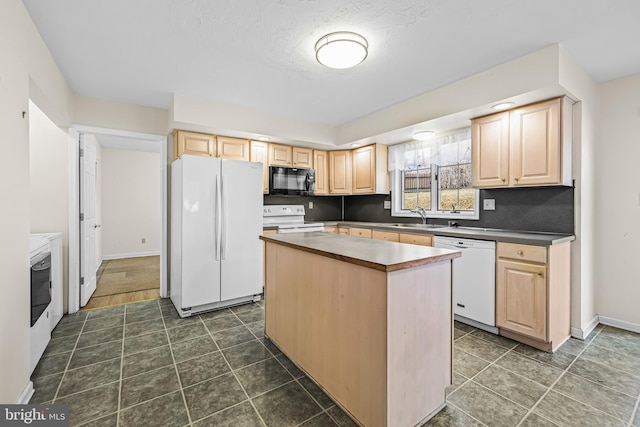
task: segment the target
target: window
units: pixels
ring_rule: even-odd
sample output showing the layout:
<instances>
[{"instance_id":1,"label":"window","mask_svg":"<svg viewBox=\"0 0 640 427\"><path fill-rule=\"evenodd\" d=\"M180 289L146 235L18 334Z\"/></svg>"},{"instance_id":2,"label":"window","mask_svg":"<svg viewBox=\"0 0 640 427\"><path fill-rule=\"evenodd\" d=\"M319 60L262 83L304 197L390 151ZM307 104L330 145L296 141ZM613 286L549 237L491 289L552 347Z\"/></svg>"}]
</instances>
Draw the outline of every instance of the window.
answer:
<instances>
[{"instance_id":1,"label":"window","mask_svg":"<svg viewBox=\"0 0 640 427\"><path fill-rule=\"evenodd\" d=\"M478 191L471 187L471 140L470 127L440 135L427 141L405 143L389 147L389 167L392 183L392 216L420 216L412 211L418 207L425 208L429 217L442 218L479 219L479 210L475 200L479 200Z\"/></svg>"}]
</instances>

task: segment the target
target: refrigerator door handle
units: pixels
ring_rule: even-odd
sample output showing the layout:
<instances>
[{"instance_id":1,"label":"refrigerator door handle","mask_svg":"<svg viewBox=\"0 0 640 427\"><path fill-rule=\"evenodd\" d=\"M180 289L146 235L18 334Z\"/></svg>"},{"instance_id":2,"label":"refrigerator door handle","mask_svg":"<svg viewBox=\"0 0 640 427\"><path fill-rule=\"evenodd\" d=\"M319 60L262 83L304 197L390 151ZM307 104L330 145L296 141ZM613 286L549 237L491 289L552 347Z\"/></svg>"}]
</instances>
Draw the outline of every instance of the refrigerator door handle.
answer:
<instances>
[{"instance_id":1,"label":"refrigerator door handle","mask_svg":"<svg viewBox=\"0 0 640 427\"><path fill-rule=\"evenodd\" d=\"M221 221L222 225L221 230L221 256L222 260L226 260L226 224L227 218L226 205L226 198L225 181L221 176L221 188L222 192L221 207L220 209L221 213Z\"/></svg>"},{"instance_id":2,"label":"refrigerator door handle","mask_svg":"<svg viewBox=\"0 0 640 427\"><path fill-rule=\"evenodd\" d=\"M220 261L221 245L221 215L220 208L221 200L220 177L219 175L215 175L215 189L216 193L215 196L216 206L216 210L214 218L215 236L215 245L216 261Z\"/></svg>"}]
</instances>

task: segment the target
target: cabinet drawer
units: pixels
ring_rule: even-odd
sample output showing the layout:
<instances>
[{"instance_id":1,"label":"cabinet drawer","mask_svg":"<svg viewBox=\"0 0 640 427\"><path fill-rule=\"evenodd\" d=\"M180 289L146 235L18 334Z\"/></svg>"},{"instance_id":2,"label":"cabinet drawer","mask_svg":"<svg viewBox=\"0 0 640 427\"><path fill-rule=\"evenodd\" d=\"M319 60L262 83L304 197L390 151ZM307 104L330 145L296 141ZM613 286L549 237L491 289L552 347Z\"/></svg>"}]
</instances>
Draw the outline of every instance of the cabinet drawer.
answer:
<instances>
[{"instance_id":1,"label":"cabinet drawer","mask_svg":"<svg viewBox=\"0 0 640 427\"><path fill-rule=\"evenodd\" d=\"M350 234L349 232L349 228L347 227L338 227L336 232L338 233L336 234L344 235L348 236Z\"/></svg>"},{"instance_id":2,"label":"cabinet drawer","mask_svg":"<svg viewBox=\"0 0 640 427\"><path fill-rule=\"evenodd\" d=\"M350 228L349 231L349 235L353 237L372 238L372 230L370 229L354 228Z\"/></svg>"},{"instance_id":3,"label":"cabinet drawer","mask_svg":"<svg viewBox=\"0 0 640 427\"><path fill-rule=\"evenodd\" d=\"M325 226L324 229L325 232L334 234L338 234L338 227L332 226Z\"/></svg>"},{"instance_id":4,"label":"cabinet drawer","mask_svg":"<svg viewBox=\"0 0 640 427\"><path fill-rule=\"evenodd\" d=\"M426 246L433 246L433 235L427 235L405 234L399 234L399 243L405 243Z\"/></svg>"},{"instance_id":5,"label":"cabinet drawer","mask_svg":"<svg viewBox=\"0 0 640 427\"><path fill-rule=\"evenodd\" d=\"M399 233L392 232L388 232L376 230L373 230L372 234L372 238L375 239L388 241L395 242L399 242Z\"/></svg>"},{"instance_id":6,"label":"cabinet drawer","mask_svg":"<svg viewBox=\"0 0 640 427\"><path fill-rule=\"evenodd\" d=\"M267 230L263 230L263 235L271 235L278 234L278 232L277 230L273 230L269 229Z\"/></svg>"},{"instance_id":7,"label":"cabinet drawer","mask_svg":"<svg viewBox=\"0 0 640 427\"><path fill-rule=\"evenodd\" d=\"M546 247L516 244L504 243L497 243L497 254L498 258L509 258L519 260L523 260L545 264L547 261L547 251Z\"/></svg>"}]
</instances>

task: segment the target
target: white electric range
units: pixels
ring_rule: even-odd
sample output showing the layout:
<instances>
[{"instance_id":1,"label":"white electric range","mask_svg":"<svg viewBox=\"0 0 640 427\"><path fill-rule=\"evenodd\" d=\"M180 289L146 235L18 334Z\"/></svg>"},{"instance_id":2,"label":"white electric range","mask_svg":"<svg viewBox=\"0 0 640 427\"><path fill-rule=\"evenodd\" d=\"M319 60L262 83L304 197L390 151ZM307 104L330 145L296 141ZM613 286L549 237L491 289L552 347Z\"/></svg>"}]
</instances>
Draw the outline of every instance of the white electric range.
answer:
<instances>
[{"instance_id":1,"label":"white electric range","mask_svg":"<svg viewBox=\"0 0 640 427\"><path fill-rule=\"evenodd\" d=\"M305 222L305 207L302 205L267 205L263 207L263 227L277 227L278 234L310 232L315 231L324 231L324 224L319 222Z\"/></svg>"}]
</instances>

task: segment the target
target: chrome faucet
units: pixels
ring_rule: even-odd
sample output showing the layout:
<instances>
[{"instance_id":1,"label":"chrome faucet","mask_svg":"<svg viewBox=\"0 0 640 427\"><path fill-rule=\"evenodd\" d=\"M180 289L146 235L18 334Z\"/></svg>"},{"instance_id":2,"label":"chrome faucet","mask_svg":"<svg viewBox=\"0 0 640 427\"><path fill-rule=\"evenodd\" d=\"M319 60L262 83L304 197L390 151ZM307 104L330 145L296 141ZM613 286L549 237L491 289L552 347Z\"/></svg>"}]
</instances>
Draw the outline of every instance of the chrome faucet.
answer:
<instances>
[{"instance_id":1,"label":"chrome faucet","mask_svg":"<svg viewBox=\"0 0 640 427\"><path fill-rule=\"evenodd\" d=\"M420 206L417 207L409 212L418 213L422 219L422 223L425 224L427 223L427 213L426 209Z\"/></svg>"}]
</instances>

